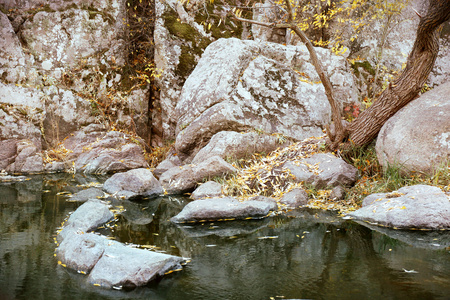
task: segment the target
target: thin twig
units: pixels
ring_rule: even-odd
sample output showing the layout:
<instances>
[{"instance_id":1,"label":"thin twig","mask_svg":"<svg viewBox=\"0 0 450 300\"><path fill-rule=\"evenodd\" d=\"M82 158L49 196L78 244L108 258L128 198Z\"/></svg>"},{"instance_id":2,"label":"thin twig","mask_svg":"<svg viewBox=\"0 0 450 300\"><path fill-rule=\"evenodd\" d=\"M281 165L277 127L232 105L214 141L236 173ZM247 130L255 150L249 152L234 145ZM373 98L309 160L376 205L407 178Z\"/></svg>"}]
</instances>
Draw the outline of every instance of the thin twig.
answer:
<instances>
[{"instance_id":1,"label":"thin twig","mask_svg":"<svg viewBox=\"0 0 450 300\"><path fill-rule=\"evenodd\" d=\"M237 21L249 23L266 27L273 28L291 28L291 25L287 24L283 24L269 23L252 20L238 17L234 15L230 15L232 19Z\"/></svg>"}]
</instances>

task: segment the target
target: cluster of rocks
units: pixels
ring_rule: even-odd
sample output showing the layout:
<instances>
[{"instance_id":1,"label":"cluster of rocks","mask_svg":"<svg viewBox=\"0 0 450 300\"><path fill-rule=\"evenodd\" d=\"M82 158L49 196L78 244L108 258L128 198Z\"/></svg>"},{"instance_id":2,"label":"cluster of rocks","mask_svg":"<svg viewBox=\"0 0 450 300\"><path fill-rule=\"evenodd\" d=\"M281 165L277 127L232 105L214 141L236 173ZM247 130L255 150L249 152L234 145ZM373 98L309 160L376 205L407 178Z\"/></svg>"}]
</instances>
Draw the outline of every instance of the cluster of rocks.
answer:
<instances>
[{"instance_id":1,"label":"cluster of rocks","mask_svg":"<svg viewBox=\"0 0 450 300\"><path fill-rule=\"evenodd\" d=\"M56 250L56 255L59 264L83 274L87 274L89 283L107 288L122 289L129 289L145 285L155 279L175 270L181 270L182 266L186 259L171 255L131 247L109 239L105 236L93 232L95 229L113 219L114 215L109 209L107 203L99 200L89 200L72 213L57 236L58 246Z\"/></svg>"},{"instance_id":2,"label":"cluster of rocks","mask_svg":"<svg viewBox=\"0 0 450 300\"><path fill-rule=\"evenodd\" d=\"M49 151L43 153L39 147L29 139L11 139L0 141L0 169L10 173L25 173L27 174L49 172L80 172L90 174L103 174L125 170L144 167L149 167L145 159L142 146L143 142L138 140L134 137L119 131L108 131L103 126L96 124L91 124L74 133L65 139L56 149ZM45 158L48 163L43 163Z\"/></svg>"},{"instance_id":3,"label":"cluster of rocks","mask_svg":"<svg viewBox=\"0 0 450 300\"><path fill-rule=\"evenodd\" d=\"M131 92L122 99L124 107L116 113L118 122L134 126L144 139L153 131L152 144L162 145L164 139L174 139L174 146L167 159L154 170L148 170L142 147L148 141L96 124L95 104L78 95L93 92L106 99L108 87L116 86L123 79L119 69L126 63L125 27L122 21L126 14L126 0L100 1L54 1L43 9L39 8L41 1L0 1L0 4L23 14L8 15L0 12L0 169L10 173L71 172L101 174L118 172L105 182L103 189L91 188L73 195L72 201L87 201L71 216L58 236L57 258L66 266L89 275L90 283L116 288L142 285L170 270L178 269L182 258L131 248L90 232L113 217L106 204L94 199L108 194L127 199L189 193L193 199L172 221L177 223L215 220L264 218L274 211L304 206L309 201L306 192L299 188L287 192L279 199L257 196L244 201L225 195L220 184L211 181L214 177L239 176L237 169L228 161L251 157L255 153L267 153L308 137L320 135L331 119L330 107L306 48L285 30L275 30L252 26L253 40L244 40L251 28L225 21L207 28L197 23L211 15L226 15L226 7L220 4L191 1L184 5L177 0L155 1L155 68L165 71L155 79L161 93L154 99L150 98L149 87ZM430 85L441 85L407 105L386 123L380 133L376 147L379 160L386 167L397 163L406 172L431 173L450 159L450 122L448 67L448 47L445 43L431 77ZM396 193L370 196L364 200L363 208L350 215L355 218L386 226L405 228L449 229L449 197L437 188L421 187L403 188ZM292 183L304 182L318 189L333 189L334 197L343 198L344 188L352 186L357 178L357 170L330 154L316 154L300 162L286 161L282 167L290 172ZM392 30L386 45L379 38L380 24L361 35L362 44L351 50L351 56L362 56L369 65L382 64L399 69L412 45L418 21L410 11L403 22ZM346 59L323 48L315 49L332 83L340 108L357 105L361 89L357 90L358 81ZM271 3L256 5L254 18L266 22L268 18L277 18L277 12L268 10ZM0 181L24 180L1 173ZM378 61L380 46L386 47L383 61ZM88 82L99 83L94 91ZM149 100L154 108L149 116Z\"/></svg>"}]
</instances>

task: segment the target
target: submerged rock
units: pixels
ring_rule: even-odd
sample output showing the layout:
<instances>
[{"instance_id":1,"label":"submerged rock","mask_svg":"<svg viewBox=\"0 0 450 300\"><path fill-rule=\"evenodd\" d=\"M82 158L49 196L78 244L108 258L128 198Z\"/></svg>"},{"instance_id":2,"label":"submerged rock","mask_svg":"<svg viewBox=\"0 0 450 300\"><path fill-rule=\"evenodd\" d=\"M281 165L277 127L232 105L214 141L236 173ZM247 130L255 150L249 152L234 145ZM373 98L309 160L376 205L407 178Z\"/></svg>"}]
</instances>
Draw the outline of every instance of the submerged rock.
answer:
<instances>
[{"instance_id":1,"label":"submerged rock","mask_svg":"<svg viewBox=\"0 0 450 300\"><path fill-rule=\"evenodd\" d=\"M363 207L349 214L351 217L378 225L398 228L413 229L450 229L450 197L437 187L424 185L417 185L413 186L407 186L391 193L378 193L367 196L363 201Z\"/></svg>"},{"instance_id":2,"label":"submerged rock","mask_svg":"<svg viewBox=\"0 0 450 300\"><path fill-rule=\"evenodd\" d=\"M131 170L121 173L116 173L105 182L103 186L103 189L110 194L114 194L118 197L130 198L139 196L152 198L161 195L163 192L162 186L149 169L140 168Z\"/></svg>"},{"instance_id":3,"label":"submerged rock","mask_svg":"<svg viewBox=\"0 0 450 300\"><path fill-rule=\"evenodd\" d=\"M91 199L96 199L100 197L104 196L104 194L102 190L98 188L93 187L77 192L70 197L70 201L75 202L85 202Z\"/></svg>"},{"instance_id":4,"label":"submerged rock","mask_svg":"<svg viewBox=\"0 0 450 300\"><path fill-rule=\"evenodd\" d=\"M123 206L124 210L121 214L129 223L133 224L142 225L146 225L152 223L154 217L157 211L162 200L162 197L161 197L148 201L144 204L140 202L138 203L132 201L124 200L120 200L120 204Z\"/></svg>"},{"instance_id":5,"label":"submerged rock","mask_svg":"<svg viewBox=\"0 0 450 300\"><path fill-rule=\"evenodd\" d=\"M191 238L205 237L214 235L220 237L231 237L239 235L247 235L262 229L266 228L269 224L270 220L267 218L263 219L253 220L238 220L231 222L220 222L210 223L209 226L205 226L203 223L199 224L177 224L177 226L182 232L184 236Z\"/></svg>"},{"instance_id":6,"label":"submerged rock","mask_svg":"<svg viewBox=\"0 0 450 300\"><path fill-rule=\"evenodd\" d=\"M255 218L262 218L267 216L272 211L277 209L277 204L273 201L266 201L250 200L241 202L234 198L230 197L226 197L222 198L213 198L201 200L196 200L186 205L180 213L170 220L176 223L191 222L198 222L204 220L238 219Z\"/></svg>"}]
</instances>

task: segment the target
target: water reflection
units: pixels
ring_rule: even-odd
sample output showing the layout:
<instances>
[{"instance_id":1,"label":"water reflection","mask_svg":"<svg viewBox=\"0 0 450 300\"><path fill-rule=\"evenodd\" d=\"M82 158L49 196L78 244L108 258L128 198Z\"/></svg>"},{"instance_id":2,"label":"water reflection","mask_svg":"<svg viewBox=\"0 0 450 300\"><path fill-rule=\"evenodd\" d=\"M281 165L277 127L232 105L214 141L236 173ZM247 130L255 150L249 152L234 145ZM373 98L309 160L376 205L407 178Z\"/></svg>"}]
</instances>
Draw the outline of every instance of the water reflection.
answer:
<instances>
[{"instance_id":1,"label":"water reflection","mask_svg":"<svg viewBox=\"0 0 450 300\"><path fill-rule=\"evenodd\" d=\"M40 176L26 182L0 185L0 299L123 299L268 299L272 297L324 299L445 299L450 293L450 263L448 250L420 247L423 239L443 246L450 237L446 232L417 233L391 232L377 228L371 229L351 221L344 221L333 213L308 210L290 212L286 215L258 220L207 223L199 224L175 224L169 221L189 201L185 198L171 197L155 199L137 199L133 201L112 201L113 205L122 207L126 210L119 219L114 230L103 229L103 233L114 236L119 241L143 245L152 245L167 253L189 257L193 259L182 272L174 273L146 287L129 292L101 289L86 284L85 277L58 266L53 256L54 246L53 235L64 218L80 204L66 202L65 191L75 192L94 182L100 183L104 179L71 176L57 177Z\"/></svg>"}]
</instances>

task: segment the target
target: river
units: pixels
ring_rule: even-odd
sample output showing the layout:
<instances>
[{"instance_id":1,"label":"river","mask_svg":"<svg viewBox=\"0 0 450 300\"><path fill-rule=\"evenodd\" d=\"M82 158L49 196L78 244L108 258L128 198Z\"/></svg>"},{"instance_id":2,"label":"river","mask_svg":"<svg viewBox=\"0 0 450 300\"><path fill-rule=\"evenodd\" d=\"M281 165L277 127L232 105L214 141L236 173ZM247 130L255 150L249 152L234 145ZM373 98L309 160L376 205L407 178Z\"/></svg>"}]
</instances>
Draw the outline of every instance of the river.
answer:
<instances>
[{"instance_id":1,"label":"river","mask_svg":"<svg viewBox=\"0 0 450 300\"><path fill-rule=\"evenodd\" d=\"M169 221L190 200L185 197L167 197L149 200L114 202L115 206L123 206L125 212L119 217L113 230L100 228L101 232L121 242L142 245L155 250L192 259L181 271L170 274L147 286L128 291L107 290L87 284L86 276L69 270L57 264L54 252L56 246L54 242L55 232L65 218L81 204L69 201L69 194L96 183L102 183L105 178L66 175L36 175L30 180L14 183L0 183L0 299L238 299L448 299L450 292L450 233L446 231L437 232L397 231L378 228L368 228L350 220L344 220L332 212L303 209L260 220L218 222L193 225L176 225Z\"/></svg>"}]
</instances>

